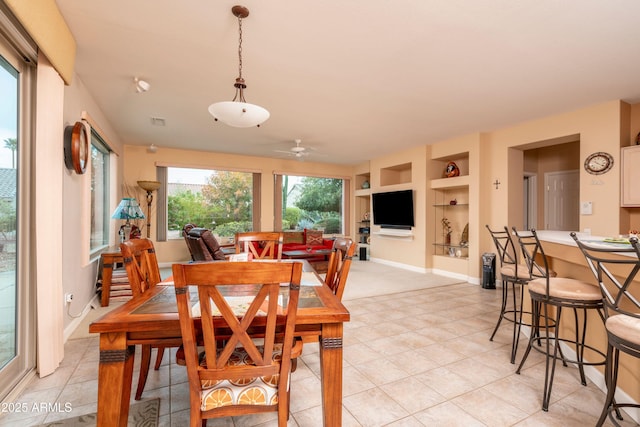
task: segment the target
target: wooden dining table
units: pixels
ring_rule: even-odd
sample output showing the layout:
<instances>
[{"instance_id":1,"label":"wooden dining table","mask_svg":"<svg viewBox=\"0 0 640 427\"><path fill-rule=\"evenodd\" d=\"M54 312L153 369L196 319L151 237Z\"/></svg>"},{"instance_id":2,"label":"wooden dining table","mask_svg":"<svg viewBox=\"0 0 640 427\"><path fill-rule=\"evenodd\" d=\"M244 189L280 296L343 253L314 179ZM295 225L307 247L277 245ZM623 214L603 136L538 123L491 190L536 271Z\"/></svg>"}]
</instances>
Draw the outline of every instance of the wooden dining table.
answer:
<instances>
[{"instance_id":1,"label":"wooden dining table","mask_svg":"<svg viewBox=\"0 0 640 427\"><path fill-rule=\"evenodd\" d=\"M100 334L97 416L97 426L111 427L116 426L127 427L135 349L137 344L167 345L174 346L180 343L181 335L173 282L168 278L140 296L131 300L90 324L89 332ZM318 338L321 370L321 387L324 427L341 427L342 415L343 328L343 323L350 320L350 314L340 301L306 262L302 261L305 265L302 279L296 324L296 333L307 340L314 336Z\"/></svg>"}]
</instances>

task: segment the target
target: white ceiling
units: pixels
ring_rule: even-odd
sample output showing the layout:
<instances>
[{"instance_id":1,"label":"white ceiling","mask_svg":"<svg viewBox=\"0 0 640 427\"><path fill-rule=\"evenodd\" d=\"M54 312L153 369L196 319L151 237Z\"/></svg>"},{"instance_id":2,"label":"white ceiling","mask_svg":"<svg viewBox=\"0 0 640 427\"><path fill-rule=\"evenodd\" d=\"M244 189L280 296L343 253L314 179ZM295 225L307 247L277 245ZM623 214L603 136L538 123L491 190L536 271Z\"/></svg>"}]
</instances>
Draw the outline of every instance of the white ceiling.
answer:
<instances>
[{"instance_id":1,"label":"white ceiling","mask_svg":"<svg viewBox=\"0 0 640 427\"><path fill-rule=\"evenodd\" d=\"M640 2L636 0L348 0L248 0L241 2L226 0L56 0L78 44L76 72L124 143L287 158L286 154L273 151L290 148L298 138L316 149L307 160L345 164L355 164L409 147L428 144L459 135L492 130L519 122L617 99L633 103L640 102ZM232 100L238 69L238 24L230 9L235 3L249 7L250 16L243 21L243 76L247 83L246 100L269 109L272 117L259 128L236 129L214 121L207 111L209 103ZM135 94L133 83L135 75L151 83L150 92ZM165 119L166 127L152 126L152 117Z\"/></svg>"}]
</instances>

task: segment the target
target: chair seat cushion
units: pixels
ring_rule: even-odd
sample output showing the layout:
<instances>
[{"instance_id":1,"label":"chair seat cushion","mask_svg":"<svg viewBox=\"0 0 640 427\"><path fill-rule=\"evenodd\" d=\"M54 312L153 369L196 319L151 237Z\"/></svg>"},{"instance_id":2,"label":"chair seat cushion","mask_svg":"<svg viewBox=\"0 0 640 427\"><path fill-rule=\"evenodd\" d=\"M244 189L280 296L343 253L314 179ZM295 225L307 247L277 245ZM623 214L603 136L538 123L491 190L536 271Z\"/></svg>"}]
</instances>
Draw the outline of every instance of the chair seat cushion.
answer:
<instances>
[{"instance_id":1,"label":"chair seat cushion","mask_svg":"<svg viewBox=\"0 0 640 427\"><path fill-rule=\"evenodd\" d=\"M549 278L549 296L559 298L575 300L592 301L602 300L602 295L599 287L590 283L575 279L565 278L556 278ZM529 291L537 294L546 295L546 279L536 279L529 282Z\"/></svg>"},{"instance_id":2,"label":"chair seat cushion","mask_svg":"<svg viewBox=\"0 0 640 427\"><path fill-rule=\"evenodd\" d=\"M640 318L622 314L610 316L606 321L606 327L609 332L629 342L640 345Z\"/></svg>"},{"instance_id":3,"label":"chair seat cushion","mask_svg":"<svg viewBox=\"0 0 640 427\"><path fill-rule=\"evenodd\" d=\"M202 380L201 405L201 410L206 411L229 405L264 405L268 406L278 404L278 394L279 374L267 377L251 378L245 377L233 380L223 380L219 381L207 380ZM237 347L228 361L227 366L254 365L244 348ZM278 364L282 353L282 346L276 345L271 359ZM206 358L203 357L200 365L206 368Z\"/></svg>"},{"instance_id":4,"label":"chair seat cushion","mask_svg":"<svg viewBox=\"0 0 640 427\"><path fill-rule=\"evenodd\" d=\"M516 269L515 265L511 264L512 265L506 265L501 268L500 272L503 277L507 277L512 278L516 277ZM528 268L526 265L517 265L517 278L522 280L526 280L530 279Z\"/></svg>"}]
</instances>

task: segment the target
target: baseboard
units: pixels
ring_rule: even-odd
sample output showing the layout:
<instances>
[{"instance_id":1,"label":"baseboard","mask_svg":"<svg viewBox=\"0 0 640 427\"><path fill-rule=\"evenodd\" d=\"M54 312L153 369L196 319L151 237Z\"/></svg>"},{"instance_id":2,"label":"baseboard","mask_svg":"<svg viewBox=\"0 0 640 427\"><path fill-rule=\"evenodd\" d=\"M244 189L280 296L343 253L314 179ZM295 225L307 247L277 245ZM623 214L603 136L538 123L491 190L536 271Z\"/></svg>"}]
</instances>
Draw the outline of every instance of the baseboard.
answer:
<instances>
[{"instance_id":1,"label":"baseboard","mask_svg":"<svg viewBox=\"0 0 640 427\"><path fill-rule=\"evenodd\" d=\"M64 330L63 335L63 341L65 344L76 329L82 322L92 308L99 307L101 306L100 296L96 294L83 309L81 313L70 322Z\"/></svg>"},{"instance_id":2,"label":"baseboard","mask_svg":"<svg viewBox=\"0 0 640 427\"><path fill-rule=\"evenodd\" d=\"M449 271L445 270L437 269L431 269L431 273L442 276L452 278L463 281L473 284L477 285L481 284L479 278L471 277L467 275L457 273L453 273Z\"/></svg>"}]
</instances>

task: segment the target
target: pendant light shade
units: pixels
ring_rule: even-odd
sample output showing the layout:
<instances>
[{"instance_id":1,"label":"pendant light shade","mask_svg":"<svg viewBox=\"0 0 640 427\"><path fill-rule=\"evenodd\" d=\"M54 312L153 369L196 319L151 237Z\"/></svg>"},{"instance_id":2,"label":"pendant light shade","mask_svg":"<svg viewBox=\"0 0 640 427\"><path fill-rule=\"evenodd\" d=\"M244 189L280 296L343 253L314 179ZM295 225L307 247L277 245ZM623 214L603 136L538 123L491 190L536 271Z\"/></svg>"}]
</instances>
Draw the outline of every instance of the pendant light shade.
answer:
<instances>
[{"instance_id":1,"label":"pendant light shade","mask_svg":"<svg viewBox=\"0 0 640 427\"><path fill-rule=\"evenodd\" d=\"M269 118L270 114L265 108L250 103L234 101L225 101L216 103L210 105L208 110L213 117L232 127L247 127L258 126Z\"/></svg>"},{"instance_id":2,"label":"pendant light shade","mask_svg":"<svg viewBox=\"0 0 640 427\"><path fill-rule=\"evenodd\" d=\"M212 104L208 107L209 113L213 116L216 121L220 121L230 126L243 128L246 127L259 126L269 118L270 114L265 108L252 104L246 102L244 97L245 81L242 76L242 19L249 15L249 11L246 7L237 5L232 8L232 14L238 18L239 32L239 45L238 49L239 67L239 75L235 82L234 86L236 90L235 96L232 101L225 101Z\"/></svg>"}]
</instances>

